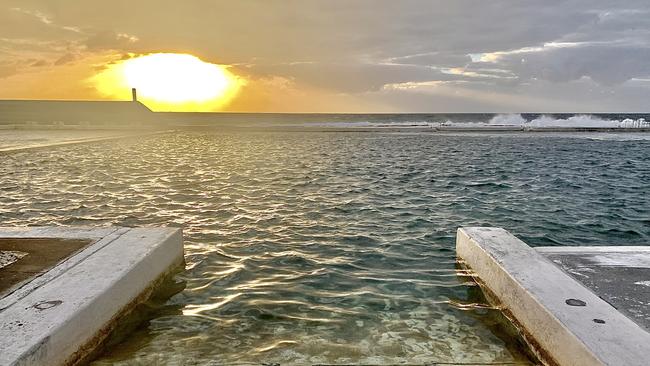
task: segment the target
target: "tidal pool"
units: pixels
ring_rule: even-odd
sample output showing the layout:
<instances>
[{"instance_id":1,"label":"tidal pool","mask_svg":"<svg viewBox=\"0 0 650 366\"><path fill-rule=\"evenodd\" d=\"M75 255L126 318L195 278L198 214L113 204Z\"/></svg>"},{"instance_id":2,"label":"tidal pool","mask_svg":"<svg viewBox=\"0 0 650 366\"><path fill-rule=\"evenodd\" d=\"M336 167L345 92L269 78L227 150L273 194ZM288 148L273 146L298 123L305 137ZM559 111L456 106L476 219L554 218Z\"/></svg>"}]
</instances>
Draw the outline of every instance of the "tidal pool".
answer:
<instances>
[{"instance_id":1,"label":"tidal pool","mask_svg":"<svg viewBox=\"0 0 650 366\"><path fill-rule=\"evenodd\" d=\"M94 362L98 365L166 364L170 365L237 364L420 364L437 362L530 364L513 340L500 331L499 311L488 306L467 274L456 266L454 246L455 231L458 226L502 226L532 245L647 245L650 241L650 144L647 139L595 139L587 135L501 134L310 133L302 132L171 133L145 138L62 147L0 156L0 225L69 225L178 226L184 229L187 270L176 277L186 288L163 303L152 303L148 320L121 343L115 345Z\"/></svg>"}]
</instances>

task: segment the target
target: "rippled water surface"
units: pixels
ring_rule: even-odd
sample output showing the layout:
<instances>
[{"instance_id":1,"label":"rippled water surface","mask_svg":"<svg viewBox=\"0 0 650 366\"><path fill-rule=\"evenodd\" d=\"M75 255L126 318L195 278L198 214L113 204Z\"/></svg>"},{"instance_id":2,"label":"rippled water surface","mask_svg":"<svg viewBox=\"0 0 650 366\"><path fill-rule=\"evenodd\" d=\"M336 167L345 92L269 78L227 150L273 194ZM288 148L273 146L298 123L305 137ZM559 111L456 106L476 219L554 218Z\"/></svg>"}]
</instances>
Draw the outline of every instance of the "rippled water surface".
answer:
<instances>
[{"instance_id":1,"label":"rippled water surface","mask_svg":"<svg viewBox=\"0 0 650 366\"><path fill-rule=\"evenodd\" d=\"M428 362L527 363L526 358L507 342L495 325L495 310L483 303L474 285L455 265L454 231L462 225L484 225L505 227L532 245L644 245L650 242L650 140L595 139L569 135L461 135L356 133L250 133L181 133L131 140L62 147L0 156L0 225L73 225L176 226L184 227L187 271L177 277L186 282L186 288L156 309L150 321L99 359L96 364L205 364L424 363Z\"/></svg>"}]
</instances>

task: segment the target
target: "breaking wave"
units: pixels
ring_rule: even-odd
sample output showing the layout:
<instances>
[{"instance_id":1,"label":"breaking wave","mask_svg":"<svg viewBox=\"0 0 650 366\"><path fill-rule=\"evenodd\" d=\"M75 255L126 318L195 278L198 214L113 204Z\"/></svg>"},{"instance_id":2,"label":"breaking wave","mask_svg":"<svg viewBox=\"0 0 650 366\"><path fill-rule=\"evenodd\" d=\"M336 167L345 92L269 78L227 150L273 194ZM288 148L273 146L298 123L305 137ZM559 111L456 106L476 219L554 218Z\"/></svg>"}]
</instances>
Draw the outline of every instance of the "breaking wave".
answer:
<instances>
[{"instance_id":1,"label":"breaking wave","mask_svg":"<svg viewBox=\"0 0 650 366\"><path fill-rule=\"evenodd\" d=\"M479 125L488 126L506 126L536 128L650 128L650 121L646 121L644 117L636 119L626 118L621 120L617 119L607 119L592 115L576 115L565 118L557 118L550 115L542 115L529 121L520 114L500 114L493 117L486 123L479 123ZM477 123L455 123L450 121L445 125L458 126L477 126Z\"/></svg>"},{"instance_id":2,"label":"breaking wave","mask_svg":"<svg viewBox=\"0 0 650 366\"><path fill-rule=\"evenodd\" d=\"M527 121L523 118L521 114L500 114L491 118L488 124L492 125L496 125L519 126L525 124Z\"/></svg>"},{"instance_id":3,"label":"breaking wave","mask_svg":"<svg viewBox=\"0 0 650 366\"><path fill-rule=\"evenodd\" d=\"M518 127L524 129L559 128L650 128L650 116L641 114L616 115L612 114L530 114L526 113L520 114L515 113L511 114L417 114L411 115L399 114L377 115L354 115L322 116L320 120L306 121L293 121L293 117L287 117L284 122L275 126L322 128L378 128L415 128L419 129L428 128L465 128L488 127Z\"/></svg>"},{"instance_id":4,"label":"breaking wave","mask_svg":"<svg viewBox=\"0 0 650 366\"><path fill-rule=\"evenodd\" d=\"M578 115L563 119L558 119L548 116L543 116L528 123L528 125L535 127L594 127L617 128L646 128L650 127L650 122L642 118L638 119L608 120L591 115Z\"/></svg>"}]
</instances>

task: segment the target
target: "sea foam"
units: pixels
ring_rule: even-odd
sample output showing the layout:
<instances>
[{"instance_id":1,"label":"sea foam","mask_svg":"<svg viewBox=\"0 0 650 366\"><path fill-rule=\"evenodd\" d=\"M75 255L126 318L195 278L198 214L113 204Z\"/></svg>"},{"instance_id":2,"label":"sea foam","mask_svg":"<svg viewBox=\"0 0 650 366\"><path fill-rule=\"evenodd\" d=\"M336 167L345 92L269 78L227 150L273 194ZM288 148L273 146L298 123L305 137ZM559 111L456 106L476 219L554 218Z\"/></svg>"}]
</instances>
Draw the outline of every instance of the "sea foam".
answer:
<instances>
[{"instance_id":1,"label":"sea foam","mask_svg":"<svg viewBox=\"0 0 650 366\"><path fill-rule=\"evenodd\" d=\"M498 114L486 122L479 121L473 122L459 122L447 121L443 126L464 127L492 127L501 126L531 128L650 128L650 121L646 121L644 118L634 119L627 118L622 120L614 119L606 119L596 116L588 114L582 114L576 115L566 118L557 118L551 115L543 115L531 120L527 120L520 114Z\"/></svg>"}]
</instances>

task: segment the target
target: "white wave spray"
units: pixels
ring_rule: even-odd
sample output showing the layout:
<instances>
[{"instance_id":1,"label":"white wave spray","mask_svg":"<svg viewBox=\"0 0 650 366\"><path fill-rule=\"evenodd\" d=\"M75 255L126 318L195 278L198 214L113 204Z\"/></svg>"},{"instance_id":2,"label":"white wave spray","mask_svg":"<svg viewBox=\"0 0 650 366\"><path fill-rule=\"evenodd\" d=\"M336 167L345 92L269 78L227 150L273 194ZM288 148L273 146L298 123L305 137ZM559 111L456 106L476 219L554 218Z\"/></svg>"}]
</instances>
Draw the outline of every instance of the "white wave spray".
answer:
<instances>
[{"instance_id":1,"label":"white wave spray","mask_svg":"<svg viewBox=\"0 0 650 366\"><path fill-rule=\"evenodd\" d=\"M539 128L650 128L650 121L646 121L645 118L616 120L603 119L596 116L586 114L584 115L575 115L564 119L555 117L548 115L543 115L528 122L521 114L500 114L493 117L487 122L462 123L449 121L443 125L458 127L475 127L479 126L486 127L497 127L495 126L508 127Z\"/></svg>"}]
</instances>

